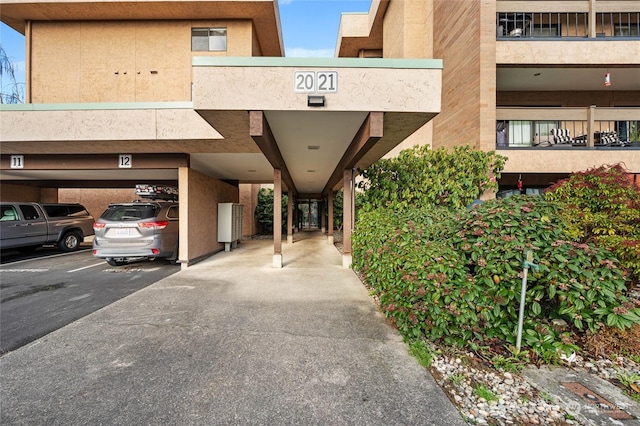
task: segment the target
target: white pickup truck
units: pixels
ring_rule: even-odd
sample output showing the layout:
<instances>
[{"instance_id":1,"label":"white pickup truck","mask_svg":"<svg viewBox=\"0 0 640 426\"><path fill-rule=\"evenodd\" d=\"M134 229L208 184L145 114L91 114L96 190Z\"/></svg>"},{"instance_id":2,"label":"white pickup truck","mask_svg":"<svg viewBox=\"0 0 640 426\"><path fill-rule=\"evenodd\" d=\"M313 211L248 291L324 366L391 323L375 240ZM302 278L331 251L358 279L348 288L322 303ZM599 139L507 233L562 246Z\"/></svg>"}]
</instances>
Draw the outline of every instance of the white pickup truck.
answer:
<instances>
[{"instance_id":1,"label":"white pickup truck","mask_svg":"<svg viewBox=\"0 0 640 426\"><path fill-rule=\"evenodd\" d=\"M17 249L24 252L33 250L40 246L50 244L56 244L61 251L68 252L77 250L86 236L93 235L93 227L94 219L83 205L77 204L13 202L0 202L0 249Z\"/></svg>"}]
</instances>

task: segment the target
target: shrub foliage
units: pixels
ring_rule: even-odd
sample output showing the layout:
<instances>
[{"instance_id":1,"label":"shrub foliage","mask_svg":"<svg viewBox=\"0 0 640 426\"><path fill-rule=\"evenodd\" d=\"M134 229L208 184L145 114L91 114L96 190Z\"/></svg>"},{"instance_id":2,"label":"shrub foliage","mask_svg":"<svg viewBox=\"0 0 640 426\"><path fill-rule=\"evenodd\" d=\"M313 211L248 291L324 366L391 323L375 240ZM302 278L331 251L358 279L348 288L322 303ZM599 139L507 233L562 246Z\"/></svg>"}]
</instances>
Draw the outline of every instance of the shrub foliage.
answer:
<instances>
[{"instance_id":1,"label":"shrub foliage","mask_svg":"<svg viewBox=\"0 0 640 426\"><path fill-rule=\"evenodd\" d=\"M546 199L563 202L567 206L560 213L568 225L568 234L573 240L581 242L591 242L614 253L630 274L630 282L638 283L640 276L640 189L628 179L628 173L621 164L611 166L603 166L572 174L569 178L559 181L545 192Z\"/></svg>"},{"instance_id":2,"label":"shrub foliage","mask_svg":"<svg viewBox=\"0 0 640 426\"><path fill-rule=\"evenodd\" d=\"M568 338L551 326L551 319L563 319L576 330L596 330L605 324L624 328L640 321L640 302L624 298L624 276L616 261L609 259L606 252L588 243L567 242L563 225L558 216L559 204L539 198L527 197L512 197L506 200L494 200L457 213L444 209L391 211L384 209L362 213L353 236L354 268L361 273L365 281L378 295L382 309L404 335L416 338L424 335L429 339L462 346L471 341L483 341L496 338L515 345L523 264L526 251L531 250L539 271L529 271L526 298L523 344L541 356L548 352L567 351L574 348Z\"/></svg>"},{"instance_id":3,"label":"shrub foliage","mask_svg":"<svg viewBox=\"0 0 640 426\"><path fill-rule=\"evenodd\" d=\"M528 270L523 341L542 361L554 362L561 352L577 349L572 336L588 330L593 332L605 326L625 329L640 323L640 300L626 298L627 268L637 275L640 216L637 191L626 184L619 166L579 174L553 187L546 197L516 196L464 208L485 191L498 189L492 176L499 176L505 157L460 147L452 152L416 147L392 159L380 161L364 171L362 206L353 236L353 266L379 299L382 310L406 337L413 339L424 338L462 346L472 342L500 341L515 345L523 271L527 252L531 252L536 267ZM565 321L569 328L553 325L556 319Z\"/></svg>"},{"instance_id":4,"label":"shrub foliage","mask_svg":"<svg viewBox=\"0 0 640 426\"><path fill-rule=\"evenodd\" d=\"M269 188L262 188L258 194L258 202L254 214L259 226L260 231L259 232L263 234L269 234L273 233L274 227L274 190ZM283 194L282 199L282 225L283 232L286 232L288 196Z\"/></svg>"},{"instance_id":5,"label":"shrub foliage","mask_svg":"<svg viewBox=\"0 0 640 426\"><path fill-rule=\"evenodd\" d=\"M463 208L471 203L486 191L497 191L496 179L500 177L506 158L491 152L476 151L467 146L457 146L451 152L443 148L432 150L427 146L417 146L401 151L397 157L380 160L364 170L359 171L363 178L359 185L364 191L361 202L365 211L380 208L402 209L410 207L419 209L437 206L445 206L453 208Z\"/></svg>"}]
</instances>

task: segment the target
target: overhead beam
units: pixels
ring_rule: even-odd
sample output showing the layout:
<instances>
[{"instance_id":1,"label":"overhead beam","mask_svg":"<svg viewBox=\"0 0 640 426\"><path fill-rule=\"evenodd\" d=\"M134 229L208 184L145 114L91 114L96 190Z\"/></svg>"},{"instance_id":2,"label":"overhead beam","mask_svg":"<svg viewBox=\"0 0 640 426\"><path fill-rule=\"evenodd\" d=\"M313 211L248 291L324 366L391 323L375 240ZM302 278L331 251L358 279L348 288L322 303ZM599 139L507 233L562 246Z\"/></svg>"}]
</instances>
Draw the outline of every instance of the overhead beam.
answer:
<instances>
[{"instance_id":1,"label":"overhead beam","mask_svg":"<svg viewBox=\"0 0 640 426\"><path fill-rule=\"evenodd\" d=\"M112 169L117 170L121 169L119 154L25 154L23 166L20 170L108 170ZM183 167L190 167L190 158L189 154L173 153L161 153L157 154L145 153L130 153L128 169L165 169ZM0 170L11 169L11 155L3 154L0 158Z\"/></svg>"},{"instance_id":2,"label":"overhead beam","mask_svg":"<svg viewBox=\"0 0 640 426\"><path fill-rule=\"evenodd\" d=\"M384 113L380 112L370 112L359 129L340 161L331 175L323 190L323 194L327 194L337 185L343 180L343 176L344 170L353 168L383 136Z\"/></svg>"},{"instance_id":3,"label":"overhead beam","mask_svg":"<svg viewBox=\"0 0 640 426\"><path fill-rule=\"evenodd\" d=\"M297 190L285 163L263 111L249 111L249 124L250 135L261 150L274 169L280 170L282 174L282 178L287 190L296 195L298 191Z\"/></svg>"}]
</instances>

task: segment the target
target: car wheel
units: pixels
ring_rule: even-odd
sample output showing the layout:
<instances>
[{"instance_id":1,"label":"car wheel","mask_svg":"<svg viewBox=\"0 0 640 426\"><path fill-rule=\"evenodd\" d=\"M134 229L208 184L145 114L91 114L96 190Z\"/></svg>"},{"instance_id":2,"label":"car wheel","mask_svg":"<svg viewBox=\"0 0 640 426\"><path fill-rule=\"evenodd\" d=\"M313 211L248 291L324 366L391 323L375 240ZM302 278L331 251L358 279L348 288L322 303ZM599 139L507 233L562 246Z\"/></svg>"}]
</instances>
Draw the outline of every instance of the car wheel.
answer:
<instances>
[{"instance_id":1,"label":"car wheel","mask_svg":"<svg viewBox=\"0 0 640 426\"><path fill-rule=\"evenodd\" d=\"M120 259L118 260L114 258L106 258L107 263L112 266L121 266L125 264L127 262L123 259Z\"/></svg>"},{"instance_id":2,"label":"car wheel","mask_svg":"<svg viewBox=\"0 0 640 426\"><path fill-rule=\"evenodd\" d=\"M82 240L81 234L76 231L70 231L65 233L62 238L58 244L59 249L64 252L69 252L74 251L78 249Z\"/></svg>"}]
</instances>

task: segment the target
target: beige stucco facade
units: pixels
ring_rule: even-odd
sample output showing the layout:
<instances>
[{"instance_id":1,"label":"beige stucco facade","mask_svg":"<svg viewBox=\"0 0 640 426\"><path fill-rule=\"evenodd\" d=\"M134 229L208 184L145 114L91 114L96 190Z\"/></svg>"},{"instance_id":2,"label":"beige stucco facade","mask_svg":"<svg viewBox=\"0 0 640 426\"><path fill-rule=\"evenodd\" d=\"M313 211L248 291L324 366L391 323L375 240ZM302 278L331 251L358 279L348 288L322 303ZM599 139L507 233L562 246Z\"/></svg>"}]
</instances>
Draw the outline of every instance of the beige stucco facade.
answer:
<instances>
[{"instance_id":1,"label":"beige stucco facade","mask_svg":"<svg viewBox=\"0 0 640 426\"><path fill-rule=\"evenodd\" d=\"M417 143L449 148L463 144L509 157L500 183L502 190L515 187L516 177L523 176L526 185L542 187L569 173L603 164L623 163L632 174L640 174L640 146L597 146L600 135L624 128L639 130L640 114L640 35L615 36L623 19L629 33L640 18L638 1L573 0L561 1L482 0L474 1L428 0L372 0L369 13L343 15L336 44L336 58L284 58L278 4L276 0L203 0L114 2L107 0L77 2L2 0L2 20L25 35L27 58L27 103L0 107L0 156L1 198L35 201L83 201L95 215L110 202L126 199L135 183L175 184L180 190L181 237L179 259L185 266L223 248L216 238L217 202L241 202L244 206L243 235L250 236L255 230L254 212L258 188L265 183L295 199L327 199L342 186L351 193L354 170ZM193 28L225 28L226 49L192 51ZM568 128L583 145L552 146L549 126ZM282 265L281 234L274 235L274 264ZM511 131L505 145L498 145L497 128L500 123ZM554 37L538 37L539 33L556 31ZM546 125L546 135L537 134L540 123ZM345 259L349 259L350 241L345 241ZM603 86L605 73L614 83ZM277 215L283 215L278 203L273 204ZM13 167L18 156L22 167Z\"/></svg>"},{"instance_id":2,"label":"beige stucco facade","mask_svg":"<svg viewBox=\"0 0 640 426\"><path fill-rule=\"evenodd\" d=\"M131 201L135 183L153 183L178 186L180 197L180 240L179 261L186 266L225 247L217 239L217 204L222 203L243 203L243 236L250 237L256 230L254 214L259 186L269 183L292 199L325 199L342 186L354 168L367 166L407 139L439 113L441 106L442 61L424 53L410 54L414 44L407 42L395 57L380 58L375 50L367 54L368 60L344 58L284 59L277 0L139 1L126 3L109 1L74 2L2 0L2 21L24 34L27 57L27 103L0 106L1 200L81 202L97 217L111 202ZM224 30L224 49L209 39L204 50L193 50L194 30ZM423 33L424 25L419 17L406 15L402 24L413 26L413 34ZM282 266L281 235L274 235L274 266ZM343 249L350 260L350 240ZM278 203L273 203L277 215L283 215ZM292 242L290 222L286 240Z\"/></svg>"},{"instance_id":3,"label":"beige stucco facade","mask_svg":"<svg viewBox=\"0 0 640 426\"><path fill-rule=\"evenodd\" d=\"M366 52L379 51L381 57L435 57L443 59L442 90L442 106L440 114L389 153L393 156L399 149L416 144L428 144L435 148L468 145L487 151L496 150L509 158L500 186L515 188L516 176L527 174L530 182L543 186L568 173L604 164L623 163L631 173L640 174L640 149L636 147L596 147L597 133L616 129L623 123L636 129L640 118L640 42L637 35L630 37L616 37L617 26L622 25L626 31L637 31L640 14L640 3L636 1L573 0L567 1L482 0L473 1L426 0L420 1L376 0L366 17L353 14L343 14L336 51L338 56L359 57ZM586 140L584 146L564 145L564 149L536 148L535 144L542 138L537 133L522 137L521 145L503 148L497 145L496 128L498 120L528 131L540 123L570 128L574 137L583 135ZM503 37L506 27L521 18L525 36ZM525 33L533 28L547 31L550 27L559 34L553 38L541 38ZM614 80L611 86L603 86L605 72ZM541 114L540 107L551 108Z\"/></svg>"},{"instance_id":4,"label":"beige stucco facade","mask_svg":"<svg viewBox=\"0 0 640 426\"><path fill-rule=\"evenodd\" d=\"M200 20L178 21L164 20L146 21L35 22L30 25L31 54L30 71L31 103L158 102L191 101L191 61L193 56L253 56L255 47L252 22L248 20ZM229 42L225 51L215 52L191 52L191 27L226 27Z\"/></svg>"}]
</instances>

